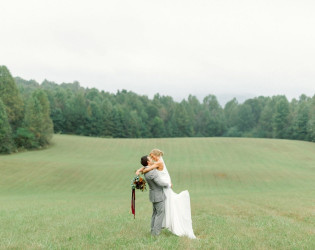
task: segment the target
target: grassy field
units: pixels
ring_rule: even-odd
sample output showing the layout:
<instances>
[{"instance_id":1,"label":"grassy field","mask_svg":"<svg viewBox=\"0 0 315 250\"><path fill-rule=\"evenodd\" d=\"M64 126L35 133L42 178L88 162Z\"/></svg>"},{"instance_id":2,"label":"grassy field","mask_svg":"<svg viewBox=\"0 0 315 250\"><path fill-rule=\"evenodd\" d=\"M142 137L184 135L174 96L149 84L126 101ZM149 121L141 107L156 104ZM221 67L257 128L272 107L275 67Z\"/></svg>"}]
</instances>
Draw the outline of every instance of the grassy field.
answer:
<instances>
[{"instance_id":1,"label":"grassy field","mask_svg":"<svg viewBox=\"0 0 315 250\"><path fill-rule=\"evenodd\" d=\"M315 143L283 140L223 138L134 139L106 139L59 135L54 135L53 146L44 150L21 153L0 157L0 249L195 249L315 249ZM148 192L136 191L136 219L130 214L130 182L139 164L140 157L156 147L162 149L165 153L164 159L170 173L175 191L189 190L191 199L193 227L198 240L175 236L164 230L159 238L151 238L149 233L152 208L148 198Z\"/></svg>"}]
</instances>

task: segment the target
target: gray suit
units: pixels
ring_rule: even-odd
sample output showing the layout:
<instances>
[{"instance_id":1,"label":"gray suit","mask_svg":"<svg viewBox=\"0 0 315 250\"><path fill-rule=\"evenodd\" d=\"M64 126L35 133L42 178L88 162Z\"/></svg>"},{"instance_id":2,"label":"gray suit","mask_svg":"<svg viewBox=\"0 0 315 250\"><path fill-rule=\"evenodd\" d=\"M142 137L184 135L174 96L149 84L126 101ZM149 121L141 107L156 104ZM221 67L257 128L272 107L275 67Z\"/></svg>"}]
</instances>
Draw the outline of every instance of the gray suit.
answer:
<instances>
[{"instance_id":1,"label":"gray suit","mask_svg":"<svg viewBox=\"0 0 315 250\"><path fill-rule=\"evenodd\" d=\"M171 186L168 183L164 182L159 178L157 170L155 169L151 171L144 174L146 180L148 184L150 189L149 194L150 201L153 203L153 212L151 222L151 234L157 236L155 235L159 235L162 227L162 223L165 215L165 196L163 191L163 187L167 187Z\"/></svg>"}]
</instances>

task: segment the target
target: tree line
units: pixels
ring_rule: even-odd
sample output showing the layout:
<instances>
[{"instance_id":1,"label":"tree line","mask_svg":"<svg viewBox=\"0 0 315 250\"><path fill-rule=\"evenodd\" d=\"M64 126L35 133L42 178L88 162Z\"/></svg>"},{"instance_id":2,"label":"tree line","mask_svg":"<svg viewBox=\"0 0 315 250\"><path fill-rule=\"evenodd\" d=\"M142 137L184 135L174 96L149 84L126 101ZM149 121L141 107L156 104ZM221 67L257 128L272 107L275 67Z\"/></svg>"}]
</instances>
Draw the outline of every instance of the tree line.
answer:
<instances>
[{"instance_id":1,"label":"tree line","mask_svg":"<svg viewBox=\"0 0 315 250\"><path fill-rule=\"evenodd\" d=\"M5 83L0 75L1 98L5 108L0 108L0 122L5 123L5 119L1 118L7 116L7 122L11 128L11 132L3 132L1 128L0 134L6 134L8 138L12 137L16 147L37 147L47 145L51 137L52 125L55 133L91 136L121 138L198 137L214 137L212 136L275 138L315 141L315 94L312 98L302 94L299 99L294 99L290 101L283 95L268 97L261 96L249 99L240 104L235 98L226 103L224 107L220 105L215 95L208 95L200 102L197 97L190 95L180 102L174 101L172 97L156 94L151 100L146 96L137 94L130 91L121 90L114 94L92 88L82 88L78 82L57 84L53 82L45 80L40 84L33 80L28 81L18 77L14 79L10 76L11 85L15 83L15 90L10 92L16 100L6 98L2 91ZM10 130L7 124L5 127Z\"/></svg>"},{"instance_id":2,"label":"tree line","mask_svg":"<svg viewBox=\"0 0 315 250\"><path fill-rule=\"evenodd\" d=\"M40 88L35 89L27 98L23 98L14 79L8 69L4 66L0 66L0 153L10 153L22 148L28 149L35 148L39 148L48 145L53 134L53 123L50 117L50 105L45 91Z\"/></svg>"}]
</instances>

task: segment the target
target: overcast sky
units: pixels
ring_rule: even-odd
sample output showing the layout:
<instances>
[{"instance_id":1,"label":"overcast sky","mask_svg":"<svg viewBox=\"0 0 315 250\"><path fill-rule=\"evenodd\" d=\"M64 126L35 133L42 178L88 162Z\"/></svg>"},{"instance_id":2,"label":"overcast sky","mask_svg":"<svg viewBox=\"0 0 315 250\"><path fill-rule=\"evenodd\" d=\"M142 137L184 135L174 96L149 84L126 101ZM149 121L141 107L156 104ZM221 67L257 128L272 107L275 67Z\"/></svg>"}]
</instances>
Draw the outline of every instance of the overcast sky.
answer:
<instances>
[{"instance_id":1,"label":"overcast sky","mask_svg":"<svg viewBox=\"0 0 315 250\"><path fill-rule=\"evenodd\" d=\"M156 0L91 0L87 1L75 0L50 1L46 0L0 0L1 5L0 24L0 65L6 65L13 75L42 82L45 78L58 83L79 81L81 86L99 89L115 93L119 89L126 89L151 97L158 92L163 95L170 95L177 101L187 98L189 94L196 95L201 99L206 95L214 93L222 103L236 95L239 99L262 95L285 94L288 98L297 97L304 93L312 97L315 93L315 1L311 0Z\"/></svg>"}]
</instances>

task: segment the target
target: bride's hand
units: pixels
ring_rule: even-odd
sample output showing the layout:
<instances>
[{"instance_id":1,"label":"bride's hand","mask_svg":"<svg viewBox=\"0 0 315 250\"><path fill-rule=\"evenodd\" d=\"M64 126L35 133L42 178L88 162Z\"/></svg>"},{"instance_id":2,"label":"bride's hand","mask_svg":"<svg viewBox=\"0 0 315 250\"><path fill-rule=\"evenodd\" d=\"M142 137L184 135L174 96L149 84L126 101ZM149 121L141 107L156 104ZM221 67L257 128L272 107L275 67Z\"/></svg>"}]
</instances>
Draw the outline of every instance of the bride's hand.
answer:
<instances>
[{"instance_id":1,"label":"bride's hand","mask_svg":"<svg viewBox=\"0 0 315 250\"><path fill-rule=\"evenodd\" d=\"M171 182L171 188L173 188L173 184Z\"/></svg>"},{"instance_id":2,"label":"bride's hand","mask_svg":"<svg viewBox=\"0 0 315 250\"><path fill-rule=\"evenodd\" d=\"M136 175L140 175L140 171L138 169L136 172Z\"/></svg>"}]
</instances>

